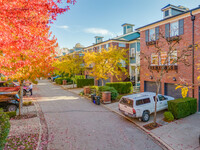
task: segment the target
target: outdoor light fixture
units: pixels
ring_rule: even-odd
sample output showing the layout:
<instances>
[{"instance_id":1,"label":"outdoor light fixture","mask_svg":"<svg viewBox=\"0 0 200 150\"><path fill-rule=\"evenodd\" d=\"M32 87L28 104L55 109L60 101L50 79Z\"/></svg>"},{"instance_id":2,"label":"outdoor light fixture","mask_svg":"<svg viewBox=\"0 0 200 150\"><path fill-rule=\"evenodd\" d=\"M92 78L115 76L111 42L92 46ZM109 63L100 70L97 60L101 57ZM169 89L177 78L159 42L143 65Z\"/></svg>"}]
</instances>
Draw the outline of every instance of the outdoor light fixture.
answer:
<instances>
[{"instance_id":1,"label":"outdoor light fixture","mask_svg":"<svg viewBox=\"0 0 200 150\"><path fill-rule=\"evenodd\" d=\"M153 79L152 75L151 77L150 75L150 79Z\"/></svg>"},{"instance_id":2,"label":"outdoor light fixture","mask_svg":"<svg viewBox=\"0 0 200 150\"><path fill-rule=\"evenodd\" d=\"M173 81L176 81L176 79L177 78L173 77Z\"/></svg>"}]
</instances>

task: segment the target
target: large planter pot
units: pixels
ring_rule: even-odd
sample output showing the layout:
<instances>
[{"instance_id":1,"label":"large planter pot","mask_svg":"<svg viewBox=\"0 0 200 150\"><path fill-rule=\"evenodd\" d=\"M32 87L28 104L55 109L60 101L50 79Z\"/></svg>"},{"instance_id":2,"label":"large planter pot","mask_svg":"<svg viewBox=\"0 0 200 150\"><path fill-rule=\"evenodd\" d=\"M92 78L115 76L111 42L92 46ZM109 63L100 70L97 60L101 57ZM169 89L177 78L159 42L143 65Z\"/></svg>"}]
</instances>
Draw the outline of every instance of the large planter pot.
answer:
<instances>
[{"instance_id":1,"label":"large planter pot","mask_svg":"<svg viewBox=\"0 0 200 150\"><path fill-rule=\"evenodd\" d=\"M84 95L86 95L90 94L90 87L89 86L85 86L84 89Z\"/></svg>"},{"instance_id":2,"label":"large planter pot","mask_svg":"<svg viewBox=\"0 0 200 150\"><path fill-rule=\"evenodd\" d=\"M63 80L63 85L67 85L67 80Z\"/></svg>"},{"instance_id":3,"label":"large planter pot","mask_svg":"<svg viewBox=\"0 0 200 150\"><path fill-rule=\"evenodd\" d=\"M111 92L105 91L106 92L102 92L102 99L103 103L107 104L111 103Z\"/></svg>"}]
</instances>

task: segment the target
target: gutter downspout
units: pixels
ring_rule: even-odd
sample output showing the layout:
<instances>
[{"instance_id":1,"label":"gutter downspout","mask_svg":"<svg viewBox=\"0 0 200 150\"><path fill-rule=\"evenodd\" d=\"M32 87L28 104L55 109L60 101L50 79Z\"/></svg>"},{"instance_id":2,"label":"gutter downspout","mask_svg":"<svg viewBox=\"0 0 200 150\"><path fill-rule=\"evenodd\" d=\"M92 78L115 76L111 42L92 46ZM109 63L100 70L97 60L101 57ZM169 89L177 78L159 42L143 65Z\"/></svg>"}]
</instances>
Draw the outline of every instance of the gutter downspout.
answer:
<instances>
[{"instance_id":1,"label":"gutter downspout","mask_svg":"<svg viewBox=\"0 0 200 150\"><path fill-rule=\"evenodd\" d=\"M190 11L191 18L192 24L192 96L194 99L194 25L195 17L192 13L192 11Z\"/></svg>"}]
</instances>

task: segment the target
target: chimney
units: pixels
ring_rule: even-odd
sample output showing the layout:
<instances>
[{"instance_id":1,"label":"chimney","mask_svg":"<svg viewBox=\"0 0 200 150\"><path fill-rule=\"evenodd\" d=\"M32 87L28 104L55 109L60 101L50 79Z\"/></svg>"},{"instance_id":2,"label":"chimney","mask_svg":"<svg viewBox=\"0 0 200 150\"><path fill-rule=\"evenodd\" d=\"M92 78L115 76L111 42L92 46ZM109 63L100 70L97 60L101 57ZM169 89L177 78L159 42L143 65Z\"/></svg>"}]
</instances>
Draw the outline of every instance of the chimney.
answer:
<instances>
[{"instance_id":1,"label":"chimney","mask_svg":"<svg viewBox=\"0 0 200 150\"><path fill-rule=\"evenodd\" d=\"M123 26L123 34L127 34L128 33L133 32L133 26L136 26L133 24L124 23L122 26Z\"/></svg>"},{"instance_id":2,"label":"chimney","mask_svg":"<svg viewBox=\"0 0 200 150\"><path fill-rule=\"evenodd\" d=\"M95 36L95 44L101 43L103 41L103 37L97 36Z\"/></svg>"}]
</instances>

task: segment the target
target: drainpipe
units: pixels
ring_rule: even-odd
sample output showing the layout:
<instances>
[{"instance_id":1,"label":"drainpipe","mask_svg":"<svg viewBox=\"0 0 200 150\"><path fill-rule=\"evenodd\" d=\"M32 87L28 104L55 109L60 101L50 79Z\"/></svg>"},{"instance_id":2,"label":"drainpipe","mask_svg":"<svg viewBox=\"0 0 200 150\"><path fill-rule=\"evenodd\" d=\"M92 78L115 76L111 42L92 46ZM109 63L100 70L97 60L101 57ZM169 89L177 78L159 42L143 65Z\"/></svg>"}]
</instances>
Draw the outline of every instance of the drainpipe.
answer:
<instances>
[{"instance_id":1,"label":"drainpipe","mask_svg":"<svg viewBox=\"0 0 200 150\"><path fill-rule=\"evenodd\" d=\"M190 11L191 18L192 24L192 96L194 99L194 25L195 17L192 13L192 11Z\"/></svg>"}]
</instances>

